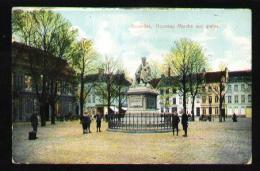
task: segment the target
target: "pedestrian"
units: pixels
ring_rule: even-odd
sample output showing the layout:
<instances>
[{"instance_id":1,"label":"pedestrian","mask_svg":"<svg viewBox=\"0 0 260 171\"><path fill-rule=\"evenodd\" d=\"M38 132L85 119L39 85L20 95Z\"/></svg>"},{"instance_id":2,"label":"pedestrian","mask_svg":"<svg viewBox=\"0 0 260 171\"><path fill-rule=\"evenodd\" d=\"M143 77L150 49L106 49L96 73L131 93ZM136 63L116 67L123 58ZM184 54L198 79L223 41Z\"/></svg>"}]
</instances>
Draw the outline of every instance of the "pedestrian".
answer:
<instances>
[{"instance_id":1,"label":"pedestrian","mask_svg":"<svg viewBox=\"0 0 260 171\"><path fill-rule=\"evenodd\" d=\"M185 134L182 136L187 137L187 133L188 123L188 115L184 112L182 115L182 123L183 129L185 133Z\"/></svg>"},{"instance_id":2,"label":"pedestrian","mask_svg":"<svg viewBox=\"0 0 260 171\"><path fill-rule=\"evenodd\" d=\"M237 117L235 113L234 113L232 117L233 122L237 122Z\"/></svg>"},{"instance_id":3,"label":"pedestrian","mask_svg":"<svg viewBox=\"0 0 260 171\"><path fill-rule=\"evenodd\" d=\"M88 121L87 114L85 111L82 117L82 120L81 121L83 130L83 134L86 134L87 132L87 121L88 123L87 119Z\"/></svg>"},{"instance_id":4,"label":"pedestrian","mask_svg":"<svg viewBox=\"0 0 260 171\"><path fill-rule=\"evenodd\" d=\"M34 113L32 114L30 119L31 123L31 125L33 129L34 132L37 132L38 120L37 113L36 112L32 112Z\"/></svg>"},{"instance_id":5,"label":"pedestrian","mask_svg":"<svg viewBox=\"0 0 260 171\"><path fill-rule=\"evenodd\" d=\"M101 132L101 121L102 119L101 114L97 114L96 116L96 120L97 132Z\"/></svg>"},{"instance_id":6,"label":"pedestrian","mask_svg":"<svg viewBox=\"0 0 260 171\"><path fill-rule=\"evenodd\" d=\"M172 124L173 134L174 136L174 130L176 129L177 135L178 137L178 130L179 132L178 125L180 121L180 120L178 115L175 111L172 118Z\"/></svg>"},{"instance_id":7,"label":"pedestrian","mask_svg":"<svg viewBox=\"0 0 260 171\"><path fill-rule=\"evenodd\" d=\"M87 121L87 132L91 133L90 127L91 123L91 118L89 113L86 117L87 119L86 123Z\"/></svg>"}]
</instances>

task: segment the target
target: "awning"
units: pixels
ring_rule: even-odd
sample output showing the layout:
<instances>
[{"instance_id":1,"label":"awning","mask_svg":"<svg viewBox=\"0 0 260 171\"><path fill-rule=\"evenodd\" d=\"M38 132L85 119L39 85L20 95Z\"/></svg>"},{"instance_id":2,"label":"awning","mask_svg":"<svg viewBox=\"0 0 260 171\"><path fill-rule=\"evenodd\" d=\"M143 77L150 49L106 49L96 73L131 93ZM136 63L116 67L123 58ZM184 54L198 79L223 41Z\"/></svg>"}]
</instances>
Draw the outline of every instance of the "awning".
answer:
<instances>
[{"instance_id":1,"label":"awning","mask_svg":"<svg viewBox=\"0 0 260 171\"><path fill-rule=\"evenodd\" d=\"M118 112L118 108L114 106L110 106L110 109L114 111L114 112Z\"/></svg>"}]
</instances>

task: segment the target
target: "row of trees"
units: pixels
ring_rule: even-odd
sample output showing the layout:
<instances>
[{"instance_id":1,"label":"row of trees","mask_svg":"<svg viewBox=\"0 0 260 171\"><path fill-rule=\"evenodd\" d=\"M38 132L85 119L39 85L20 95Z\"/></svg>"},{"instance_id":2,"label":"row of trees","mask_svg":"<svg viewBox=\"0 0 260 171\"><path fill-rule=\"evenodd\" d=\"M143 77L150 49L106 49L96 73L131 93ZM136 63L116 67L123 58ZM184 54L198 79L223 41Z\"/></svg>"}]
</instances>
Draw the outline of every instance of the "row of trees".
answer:
<instances>
[{"instance_id":1,"label":"row of trees","mask_svg":"<svg viewBox=\"0 0 260 171\"><path fill-rule=\"evenodd\" d=\"M78 31L72 27L71 23L65 19L60 14L45 10L24 11L20 10L14 10L12 17L12 32L16 39L27 46L36 48L41 50L40 58L35 59L35 54L32 50L28 53L28 57L30 65L30 72L36 92L36 96L39 103L41 122L41 126L46 126L46 108L50 105L52 109L51 116L51 123L55 124L56 109L55 111L56 104L60 97L58 90L61 85L59 80L65 79L73 84L79 84L79 88L78 99L80 103L80 115L83 115L85 101L93 86L103 98L109 109L115 97L119 98L119 109L121 109L124 92L122 87L127 84L124 72L116 63L112 58L107 58L102 62L99 54L94 50L92 40L84 39L77 41ZM65 60L70 64L76 73L76 79L65 78L61 71L65 69L65 65L61 65L60 61L64 61ZM98 68L102 68L103 72L102 76L102 80L100 80L101 76L99 76L94 80L90 80L94 83L87 87L88 79L88 75L96 73ZM54 56L60 60L54 60L54 63L49 56ZM103 82L103 84L98 84L99 80Z\"/></svg>"},{"instance_id":2,"label":"row of trees","mask_svg":"<svg viewBox=\"0 0 260 171\"><path fill-rule=\"evenodd\" d=\"M195 99L197 95L203 93L201 89L205 82L205 77L204 73L209 69L208 65L207 60L200 44L191 40L186 38L183 38L175 42L174 45L170 53L166 56L165 61L170 68L174 73L174 74L178 76L179 80L177 88L179 90L179 94L183 97L183 112L187 113L186 112L186 101L188 96L190 96L192 100L192 107L191 112L192 116L192 120L194 120L194 109ZM219 86L213 87L214 93L218 96L220 113L219 117L220 123L225 115L222 109L224 99L225 95L225 84L226 80L223 80L226 78L223 69L218 79Z\"/></svg>"}]
</instances>

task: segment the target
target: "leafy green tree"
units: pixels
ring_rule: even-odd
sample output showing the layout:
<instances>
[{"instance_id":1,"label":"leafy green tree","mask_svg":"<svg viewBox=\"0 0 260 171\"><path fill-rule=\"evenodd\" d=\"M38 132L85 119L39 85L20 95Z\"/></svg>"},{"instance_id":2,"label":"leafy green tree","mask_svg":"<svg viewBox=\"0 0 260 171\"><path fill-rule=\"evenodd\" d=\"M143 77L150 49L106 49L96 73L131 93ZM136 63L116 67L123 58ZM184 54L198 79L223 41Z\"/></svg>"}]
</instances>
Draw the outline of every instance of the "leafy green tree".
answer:
<instances>
[{"instance_id":1,"label":"leafy green tree","mask_svg":"<svg viewBox=\"0 0 260 171\"><path fill-rule=\"evenodd\" d=\"M202 67L198 67L200 63L204 65L204 56L200 46L196 43L191 40L186 38L183 38L175 42L174 45L171 50L171 51L166 57L167 64L168 64L173 72L178 76L180 80L179 79L178 89L180 94L183 98L183 109L185 114L186 112L186 100L192 88L192 95L194 96L193 100L195 99L196 93L199 84L196 86L195 84L194 73L198 72L201 70L196 68L204 68ZM194 101L193 102L193 109L194 107Z\"/></svg>"},{"instance_id":2,"label":"leafy green tree","mask_svg":"<svg viewBox=\"0 0 260 171\"><path fill-rule=\"evenodd\" d=\"M200 90L204 80L203 73L207 68L208 64L204 54L202 48L199 43L195 42L191 42L192 44L190 47L191 54L190 59L191 57L189 64L190 65L189 68L188 80L189 92L191 96L191 101L192 105L191 109L192 119L194 122L194 109L195 99L197 95L201 92Z\"/></svg>"},{"instance_id":3,"label":"leafy green tree","mask_svg":"<svg viewBox=\"0 0 260 171\"><path fill-rule=\"evenodd\" d=\"M96 72L97 68L97 62L98 56L95 52L93 46L93 42L90 40L86 39L82 39L81 41L73 45L73 49L70 54L70 58L69 60L71 64L75 70L77 74L79 82L79 92L80 112L81 119L83 115L85 101L87 96L95 85L96 84L92 84L92 85L87 87L85 86L88 81L89 80L86 80L87 75Z\"/></svg>"},{"instance_id":4,"label":"leafy green tree","mask_svg":"<svg viewBox=\"0 0 260 171\"><path fill-rule=\"evenodd\" d=\"M36 92L36 95L40 106L41 126L46 126L46 115L45 110L48 105L49 95L50 90L51 86L48 85L49 79L50 77L53 81L55 76L52 76L53 73L51 69L53 65L50 60L50 56L57 55L59 51L61 57L65 53L60 50L65 48L63 47L68 47L66 39L65 43L61 39L63 30L65 32L68 30L69 24L60 14L55 13L51 11L41 9L41 10L26 11L18 10L13 10L12 23L14 36L18 37L18 40L28 46L36 48L41 50L40 57L36 62L34 59L35 52L28 53L28 60L30 64L30 69L32 77ZM56 46L58 42L64 46L62 46ZM59 47L60 49L55 49ZM56 87L55 85L51 87ZM64 35L68 33L64 33Z\"/></svg>"}]
</instances>

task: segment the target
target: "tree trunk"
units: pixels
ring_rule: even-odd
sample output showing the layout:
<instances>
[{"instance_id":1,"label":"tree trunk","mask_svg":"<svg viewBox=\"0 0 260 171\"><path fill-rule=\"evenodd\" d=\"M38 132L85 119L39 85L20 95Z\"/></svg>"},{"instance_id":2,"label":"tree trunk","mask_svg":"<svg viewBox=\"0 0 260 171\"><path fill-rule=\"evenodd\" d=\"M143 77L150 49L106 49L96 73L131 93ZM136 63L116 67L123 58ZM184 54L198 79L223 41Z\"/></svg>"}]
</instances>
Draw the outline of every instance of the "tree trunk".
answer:
<instances>
[{"instance_id":1,"label":"tree trunk","mask_svg":"<svg viewBox=\"0 0 260 171\"><path fill-rule=\"evenodd\" d=\"M220 100L219 107L220 112L219 117L219 122L222 122L222 114L223 116L222 111L222 99L221 94L219 100Z\"/></svg>"},{"instance_id":2,"label":"tree trunk","mask_svg":"<svg viewBox=\"0 0 260 171\"><path fill-rule=\"evenodd\" d=\"M80 120L82 121L84 106L84 96L83 98L84 92L84 83L83 78L84 80L83 75L84 74L81 74L80 83Z\"/></svg>"},{"instance_id":3,"label":"tree trunk","mask_svg":"<svg viewBox=\"0 0 260 171\"><path fill-rule=\"evenodd\" d=\"M51 106L51 124L55 124L55 118L56 114L55 111L56 113L55 107L55 103L50 104Z\"/></svg>"},{"instance_id":4,"label":"tree trunk","mask_svg":"<svg viewBox=\"0 0 260 171\"><path fill-rule=\"evenodd\" d=\"M41 124L42 127L46 126L46 122L45 111L45 103L40 102L40 110Z\"/></svg>"},{"instance_id":5,"label":"tree trunk","mask_svg":"<svg viewBox=\"0 0 260 171\"><path fill-rule=\"evenodd\" d=\"M192 99L192 107L191 111L192 115L192 121L196 120L195 119L194 112L194 106L195 100L195 96L193 96Z\"/></svg>"}]
</instances>

